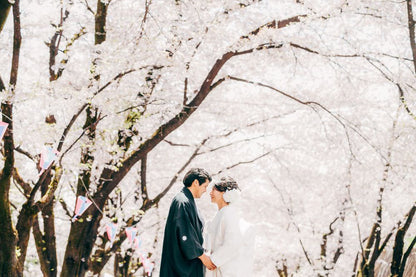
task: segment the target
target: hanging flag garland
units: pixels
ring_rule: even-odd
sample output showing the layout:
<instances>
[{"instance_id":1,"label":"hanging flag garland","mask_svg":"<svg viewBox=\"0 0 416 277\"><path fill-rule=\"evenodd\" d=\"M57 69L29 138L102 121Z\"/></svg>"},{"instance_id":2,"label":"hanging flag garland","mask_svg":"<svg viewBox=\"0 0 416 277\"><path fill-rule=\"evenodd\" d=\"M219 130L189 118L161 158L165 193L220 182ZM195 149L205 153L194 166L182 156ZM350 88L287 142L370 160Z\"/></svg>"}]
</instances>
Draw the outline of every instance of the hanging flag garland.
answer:
<instances>
[{"instance_id":1,"label":"hanging flag garland","mask_svg":"<svg viewBox=\"0 0 416 277\"><path fill-rule=\"evenodd\" d=\"M92 201L87 198L88 197L82 196L78 196L78 197L76 201L75 214L71 221L74 222L80 218L81 216L90 205L91 205Z\"/></svg>"},{"instance_id":2,"label":"hanging flag garland","mask_svg":"<svg viewBox=\"0 0 416 277\"><path fill-rule=\"evenodd\" d=\"M130 246L134 249L136 254L139 256L139 260L142 265L145 272L150 277L155 266L154 262L147 258L149 254L142 249L142 240L138 233L137 227L130 226L125 228L126 235ZM100 213L104 215L95 202L91 200L84 196L78 196L76 204L75 213L74 217L72 219L73 222L79 219L88 207L92 204L96 206ZM112 247L118 232L118 225L115 223L107 223L105 226L106 232L108 239L111 243L110 248Z\"/></svg>"}]
</instances>

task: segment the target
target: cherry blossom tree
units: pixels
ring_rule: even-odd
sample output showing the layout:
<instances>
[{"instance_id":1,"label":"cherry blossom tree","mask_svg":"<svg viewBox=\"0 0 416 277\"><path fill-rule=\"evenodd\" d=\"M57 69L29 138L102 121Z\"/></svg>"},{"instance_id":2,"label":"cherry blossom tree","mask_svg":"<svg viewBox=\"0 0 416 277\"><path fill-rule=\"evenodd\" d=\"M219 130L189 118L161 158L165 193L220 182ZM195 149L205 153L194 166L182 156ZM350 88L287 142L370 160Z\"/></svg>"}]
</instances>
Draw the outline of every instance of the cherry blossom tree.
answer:
<instances>
[{"instance_id":1,"label":"cherry blossom tree","mask_svg":"<svg viewBox=\"0 0 416 277\"><path fill-rule=\"evenodd\" d=\"M234 1L124 1L120 0L21 2L0 2L0 49L2 105L2 121L10 124L3 140L4 163L1 178L1 236L9 239L0 241L0 264L3 274L21 277L25 271L32 232L42 273L46 276L81 276L101 273L114 257L113 275L130 276L143 266L126 240L125 228L137 225L150 249L148 256L158 263L164 219L171 194L186 169L198 162L215 175L233 174L246 190L242 210L258 228L256 270L261 274L322 276L351 274L357 270L370 276L383 250L392 247L388 242L394 237L396 244L393 257L401 257L398 265L391 261L392 267L399 270L410 250L399 251L409 226L393 236L398 220L406 214L414 203L409 185L414 183L415 169L411 164L414 153L414 53L415 45L412 3L352 1L276 1L256 0ZM53 166L39 175L39 153L46 144L60 152ZM86 195L93 203L77 221L71 222L75 198ZM104 225L117 222L118 233L113 244L108 240ZM276 260L284 266L275 268ZM202 208L209 209L206 203L201 203Z\"/></svg>"}]
</instances>

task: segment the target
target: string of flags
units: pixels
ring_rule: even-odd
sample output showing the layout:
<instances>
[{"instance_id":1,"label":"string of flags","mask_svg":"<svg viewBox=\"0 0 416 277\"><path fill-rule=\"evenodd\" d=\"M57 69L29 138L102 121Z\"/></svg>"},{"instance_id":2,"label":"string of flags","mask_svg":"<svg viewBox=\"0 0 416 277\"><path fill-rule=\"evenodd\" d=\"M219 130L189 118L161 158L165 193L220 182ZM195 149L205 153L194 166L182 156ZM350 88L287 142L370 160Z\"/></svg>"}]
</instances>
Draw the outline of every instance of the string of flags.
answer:
<instances>
[{"instance_id":1,"label":"string of flags","mask_svg":"<svg viewBox=\"0 0 416 277\"><path fill-rule=\"evenodd\" d=\"M40 158L40 171L38 175L38 176L42 175L43 172L49 168L54 161L55 161L59 154L59 151L55 150L52 147L46 146L41 153ZM2 140L6 132L9 125L8 123L0 121L0 140Z\"/></svg>"},{"instance_id":2,"label":"string of flags","mask_svg":"<svg viewBox=\"0 0 416 277\"><path fill-rule=\"evenodd\" d=\"M129 246L135 250L139 257L139 261L143 266L144 269L148 276L150 276L154 268L155 264L147 258L148 254L143 250L142 245L142 241L138 233L138 229L135 227L128 227L124 229L128 240ZM71 221L73 222L77 221L88 208L92 204L91 200L84 196L78 196L76 202L75 210L74 215ZM118 227L117 223L107 223L105 227L107 236L110 243L110 248L111 248L116 238Z\"/></svg>"},{"instance_id":3,"label":"string of flags","mask_svg":"<svg viewBox=\"0 0 416 277\"><path fill-rule=\"evenodd\" d=\"M41 153L40 158L40 171L38 175L39 177L46 170L47 170L56 159L58 157L59 153L58 151L53 149L52 147L46 146ZM0 121L0 140L2 140L6 132L9 125L8 123Z\"/></svg>"},{"instance_id":4,"label":"string of flags","mask_svg":"<svg viewBox=\"0 0 416 277\"><path fill-rule=\"evenodd\" d=\"M151 260L147 258L147 253L143 251L142 246L142 241L140 237L139 235L138 237L138 231L136 227L127 227L125 230L128 241L132 248L136 250L139 256L139 260L142 264L144 269L146 273L150 276L154 268L154 263L150 261ZM117 224L113 223L109 223L107 224L106 225L106 232L109 240L111 244L110 247L112 247L115 237L117 233Z\"/></svg>"},{"instance_id":5,"label":"string of flags","mask_svg":"<svg viewBox=\"0 0 416 277\"><path fill-rule=\"evenodd\" d=\"M136 227L127 227L125 230L130 246L138 252L140 264L141 262L146 273L150 276L154 268L155 264L147 258L148 254L142 250L142 240L138 235L138 231ZM39 162L40 170L38 176L42 175L52 164L57 158L59 154L59 152L51 147L46 146L41 153L40 158L40 164ZM74 214L73 218L70 220L73 222L77 221L93 202L90 199L84 196L78 196L76 202ZM106 232L109 240L111 244L110 246L111 248L116 238L118 227L118 225L114 223L107 223L106 226ZM2 122L0 120L0 140L2 140L6 132L9 125L8 123Z\"/></svg>"}]
</instances>

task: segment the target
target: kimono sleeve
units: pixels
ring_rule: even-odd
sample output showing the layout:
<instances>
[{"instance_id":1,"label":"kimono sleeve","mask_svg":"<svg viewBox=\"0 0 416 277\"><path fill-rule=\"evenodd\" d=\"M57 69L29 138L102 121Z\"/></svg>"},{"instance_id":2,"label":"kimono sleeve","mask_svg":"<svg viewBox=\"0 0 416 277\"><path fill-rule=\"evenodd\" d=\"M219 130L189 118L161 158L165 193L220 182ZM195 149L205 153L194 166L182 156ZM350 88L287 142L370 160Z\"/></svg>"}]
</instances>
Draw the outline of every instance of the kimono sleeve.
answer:
<instances>
[{"instance_id":1,"label":"kimono sleeve","mask_svg":"<svg viewBox=\"0 0 416 277\"><path fill-rule=\"evenodd\" d=\"M222 218L221 226L220 231L223 235L223 240L222 245L215 250L210 257L213 263L218 267L220 267L238 255L242 249L243 238L240 230L238 217L230 213Z\"/></svg>"},{"instance_id":2,"label":"kimono sleeve","mask_svg":"<svg viewBox=\"0 0 416 277\"><path fill-rule=\"evenodd\" d=\"M180 249L185 257L189 260L197 258L203 254L204 252L202 244L202 240L200 243L200 239L202 230L198 230L197 227L192 223L195 221L190 210L191 207L181 204L178 208L178 212L176 220L177 224L176 229L176 237L179 243Z\"/></svg>"}]
</instances>

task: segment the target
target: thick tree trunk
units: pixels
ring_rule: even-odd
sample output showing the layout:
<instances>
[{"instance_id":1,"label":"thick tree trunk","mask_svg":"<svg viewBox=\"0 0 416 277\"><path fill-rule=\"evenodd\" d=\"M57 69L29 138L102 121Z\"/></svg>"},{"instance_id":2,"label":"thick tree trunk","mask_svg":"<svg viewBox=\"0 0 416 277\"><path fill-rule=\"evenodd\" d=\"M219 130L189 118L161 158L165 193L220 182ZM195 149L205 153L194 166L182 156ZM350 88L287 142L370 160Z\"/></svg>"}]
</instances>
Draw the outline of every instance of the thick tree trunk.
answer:
<instances>
[{"instance_id":1,"label":"thick tree trunk","mask_svg":"<svg viewBox=\"0 0 416 277\"><path fill-rule=\"evenodd\" d=\"M89 258L97 236L102 216L100 210L102 210L107 197L102 197L94 203L100 207L90 207L86 216L92 220L85 220L85 216L76 222L72 223L65 253L61 276L84 276L88 269ZM82 149L81 158L81 163L87 165L87 169L82 171L78 180L77 191L77 196L87 194L89 189L91 173L90 169L94 160L94 156L91 149L88 145ZM106 20L108 4L100 0L97 0L97 9L95 17L95 44L98 45L105 41L106 37ZM95 128L99 120L98 110L88 106L86 111L87 115L83 128L88 130L88 139L90 144L93 145L95 140ZM95 81L101 78L93 72ZM95 67L95 60L93 64Z\"/></svg>"},{"instance_id":2,"label":"thick tree trunk","mask_svg":"<svg viewBox=\"0 0 416 277\"><path fill-rule=\"evenodd\" d=\"M0 221L2 225L0 229L0 272L6 276L16 276L16 266L17 262L16 255L17 234L12 222L9 197L10 181L14 162L13 147L13 135L12 131L13 127L11 119L12 117L12 104L2 103L1 106L3 114L2 121L9 123L8 130L4 137L4 150L6 159L4 163L4 167L1 173L0 184ZM0 91L5 90L4 82L0 81Z\"/></svg>"},{"instance_id":3,"label":"thick tree trunk","mask_svg":"<svg viewBox=\"0 0 416 277\"><path fill-rule=\"evenodd\" d=\"M19 215L19 219L16 228L18 232L18 242L19 254L17 268L17 276L23 276L24 266L25 259L30 235L31 228L33 225L35 217L37 213L33 211L31 203L25 203L22 207L22 209Z\"/></svg>"},{"instance_id":4,"label":"thick tree trunk","mask_svg":"<svg viewBox=\"0 0 416 277\"><path fill-rule=\"evenodd\" d=\"M20 253L16 250L17 238L17 234L12 221L10 206L9 195L12 174L14 166L14 151L13 128L13 103L7 101L2 103L1 102L2 114L2 121L9 124L8 129L4 137L4 166L0 178L0 221L2 225L0 229L0 269L2 276L16 276L17 256ZM13 6L14 31L13 50L12 65L9 84L11 89L10 93L14 93L14 89L17 82L17 76L21 41L19 0L16 0ZM0 82L0 91L4 91L5 89L3 82ZM4 0L0 0L3 8L6 3ZM7 15L8 12L2 14ZM2 16L2 20L6 20Z\"/></svg>"},{"instance_id":5,"label":"thick tree trunk","mask_svg":"<svg viewBox=\"0 0 416 277\"><path fill-rule=\"evenodd\" d=\"M121 253L116 253L114 261L114 276L121 277L126 277L130 276L129 269L130 262L131 258L132 257L126 254L124 257Z\"/></svg>"},{"instance_id":6,"label":"thick tree trunk","mask_svg":"<svg viewBox=\"0 0 416 277\"><path fill-rule=\"evenodd\" d=\"M16 253L17 233L13 226L11 215L9 200L9 195L8 193L10 185L10 179L4 179L3 177L0 181L0 220L1 224L0 233L0 268L1 276L16 276L16 263L17 265Z\"/></svg>"},{"instance_id":7,"label":"thick tree trunk","mask_svg":"<svg viewBox=\"0 0 416 277\"><path fill-rule=\"evenodd\" d=\"M97 236L97 232L102 216L100 209L102 211L106 198L98 200L99 206L99 211L94 205L87 210L87 217L93 218L91 221L87 220L83 217L76 222L72 223L69 237L65 254L64 263L62 270L61 276L84 276L88 268L89 257L95 242ZM88 195L88 191L90 186L91 168L94 161L94 156L92 152L92 146L95 140L95 127L99 120L98 111L90 106L86 110L86 119L83 128L88 131L88 142L86 146L82 148L80 162L85 165L86 169L80 172L80 174L77 185L77 196L82 195Z\"/></svg>"},{"instance_id":8,"label":"thick tree trunk","mask_svg":"<svg viewBox=\"0 0 416 277\"><path fill-rule=\"evenodd\" d=\"M404 271L407 259L407 255L408 256L413 246L409 247L408 251L404 251L404 247L405 243L404 242L405 236L416 212L416 203L410 210L407 215L406 221L403 225L399 227L397 231L393 248L393 252L391 264L391 276L403 276ZM404 258L404 252L406 252L406 258Z\"/></svg>"},{"instance_id":9,"label":"thick tree trunk","mask_svg":"<svg viewBox=\"0 0 416 277\"><path fill-rule=\"evenodd\" d=\"M70 234L69 236L62 269L61 276L62 277L84 276L88 269L88 261L97 236L98 230L102 216L101 212L94 206L89 208L86 216L84 216L77 221L71 224ZM104 205L103 201L102 203L96 203L101 209Z\"/></svg>"}]
</instances>

